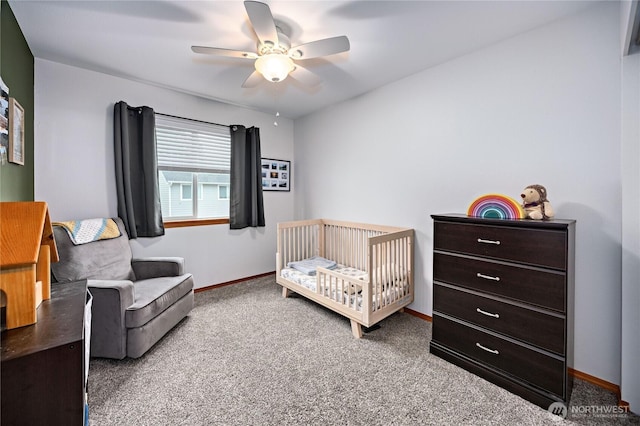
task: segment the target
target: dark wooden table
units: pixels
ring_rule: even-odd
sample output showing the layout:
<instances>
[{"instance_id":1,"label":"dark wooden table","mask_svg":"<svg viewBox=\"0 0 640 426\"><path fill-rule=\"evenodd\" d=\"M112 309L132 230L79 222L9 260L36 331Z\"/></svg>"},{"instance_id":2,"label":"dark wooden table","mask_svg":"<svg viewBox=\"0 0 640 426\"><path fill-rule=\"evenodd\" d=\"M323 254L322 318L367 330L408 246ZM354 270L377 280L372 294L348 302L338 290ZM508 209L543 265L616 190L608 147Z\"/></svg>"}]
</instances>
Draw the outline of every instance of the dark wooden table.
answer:
<instances>
[{"instance_id":1,"label":"dark wooden table","mask_svg":"<svg viewBox=\"0 0 640 426\"><path fill-rule=\"evenodd\" d=\"M3 331L1 337L1 386L0 390L1 412L0 422L4 425L84 425L86 394L86 377L85 368L89 360L85 355L85 309L89 307L89 299L85 280L66 284L52 284L51 299L43 301L37 310L38 320L36 324Z\"/></svg>"}]
</instances>

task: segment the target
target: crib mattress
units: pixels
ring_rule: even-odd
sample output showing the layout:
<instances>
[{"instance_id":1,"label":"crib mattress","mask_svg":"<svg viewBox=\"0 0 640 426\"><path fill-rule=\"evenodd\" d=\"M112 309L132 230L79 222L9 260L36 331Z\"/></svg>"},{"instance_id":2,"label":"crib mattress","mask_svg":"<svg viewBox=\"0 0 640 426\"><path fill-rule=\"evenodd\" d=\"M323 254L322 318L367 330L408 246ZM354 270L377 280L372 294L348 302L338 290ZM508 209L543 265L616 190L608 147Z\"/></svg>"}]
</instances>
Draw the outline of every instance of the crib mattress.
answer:
<instances>
[{"instance_id":1,"label":"crib mattress","mask_svg":"<svg viewBox=\"0 0 640 426\"><path fill-rule=\"evenodd\" d=\"M342 299L338 294L333 277L331 277L331 286L323 286L325 290L323 295L344 304L346 304L358 311L362 311L362 298L360 294L361 289L355 289L350 296L346 290L342 295ZM286 279L304 287L314 292L317 290L317 275L309 275L292 268L284 268L281 272L281 276ZM332 271L337 272L355 278L364 282L368 279L368 274L364 271L338 264Z\"/></svg>"},{"instance_id":2,"label":"crib mattress","mask_svg":"<svg viewBox=\"0 0 640 426\"><path fill-rule=\"evenodd\" d=\"M286 279L309 289L315 292L317 288L317 276L313 275L309 275L292 268L283 268L281 272L281 276ZM368 278L368 274L364 271L338 264L332 271L351 277L355 278L362 281L366 281Z\"/></svg>"},{"instance_id":3,"label":"crib mattress","mask_svg":"<svg viewBox=\"0 0 640 426\"><path fill-rule=\"evenodd\" d=\"M283 268L281 271L281 276L289 281L293 282L306 288L314 292L317 290L317 276L313 275L309 275L292 268ZM352 289L352 292L345 289L342 295L342 299L341 303L347 304L358 311L362 311L362 302L361 289ZM338 264L333 271L356 279L364 283L368 281L368 273L354 268ZM405 285L400 288L389 288L383 291L382 294L385 304L390 302L392 298L396 299L400 297ZM334 277L331 277L331 285L322 286L325 290L323 295L334 300L341 300L337 293L337 286L334 281ZM372 295L373 309L378 309L378 298Z\"/></svg>"}]
</instances>

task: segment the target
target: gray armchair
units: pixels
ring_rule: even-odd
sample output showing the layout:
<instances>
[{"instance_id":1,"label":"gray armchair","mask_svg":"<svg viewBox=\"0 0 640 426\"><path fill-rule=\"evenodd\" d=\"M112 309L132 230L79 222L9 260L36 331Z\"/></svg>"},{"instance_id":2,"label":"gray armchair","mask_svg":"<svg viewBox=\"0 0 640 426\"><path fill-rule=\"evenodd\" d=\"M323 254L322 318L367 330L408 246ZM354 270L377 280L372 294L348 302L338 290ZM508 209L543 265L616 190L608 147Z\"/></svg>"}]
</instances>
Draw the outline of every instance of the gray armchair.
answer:
<instances>
[{"instance_id":1,"label":"gray armchair","mask_svg":"<svg viewBox=\"0 0 640 426\"><path fill-rule=\"evenodd\" d=\"M54 233L60 261L51 265L54 285L63 285L68 282L86 279L89 290L93 296L90 356L120 359L126 357L139 358L191 311L194 299L192 274L184 273L184 260L178 257L133 259L128 237L121 220L114 217L122 236L113 239L101 240L79 245L74 245L65 229L54 225Z\"/></svg>"}]
</instances>

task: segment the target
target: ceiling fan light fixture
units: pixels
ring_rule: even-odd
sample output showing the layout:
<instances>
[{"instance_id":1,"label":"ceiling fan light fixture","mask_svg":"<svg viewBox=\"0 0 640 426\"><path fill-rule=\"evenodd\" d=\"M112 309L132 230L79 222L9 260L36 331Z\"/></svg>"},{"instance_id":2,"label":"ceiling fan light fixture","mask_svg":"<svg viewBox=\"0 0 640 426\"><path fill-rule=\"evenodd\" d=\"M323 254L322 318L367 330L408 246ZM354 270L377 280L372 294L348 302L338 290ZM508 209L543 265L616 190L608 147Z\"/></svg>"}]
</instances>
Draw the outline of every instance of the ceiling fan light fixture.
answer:
<instances>
[{"instance_id":1,"label":"ceiling fan light fixture","mask_svg":"<svg viewBox=\"0 0 640 426\"><path fill-rule=\"evenodd\" d=\"M295 72L292 77L303 84L314 86L320 84L320 79L314 74L303 66L297 65L293 61L322 57L350 51L350 44L347 36L340 36L321 39L291 46L290 34L292 27L287 23L275 20L268 4L255 0L246 0L244 4L250 24L257 36L256 53L215 47L191 46L192 52L236 58L244 58L254 60L255 71L243 82L242 88L256 87L263 78L270 82L279 82L285 80L290 73Z\"/></svg>"},{"instance_id":2,"label":"ceiling fan light fixture","mask_svg":"<svg viewBox=\"0 0 640 426\"><path fill-rule=\"evenodd\" d=\"M266 80L273 82L279 82L284 80L295 67L292 59L286 55L278 53L274 53L261 56L255 61L255 69L262 74Z\"/></svg>"}]
</instances>

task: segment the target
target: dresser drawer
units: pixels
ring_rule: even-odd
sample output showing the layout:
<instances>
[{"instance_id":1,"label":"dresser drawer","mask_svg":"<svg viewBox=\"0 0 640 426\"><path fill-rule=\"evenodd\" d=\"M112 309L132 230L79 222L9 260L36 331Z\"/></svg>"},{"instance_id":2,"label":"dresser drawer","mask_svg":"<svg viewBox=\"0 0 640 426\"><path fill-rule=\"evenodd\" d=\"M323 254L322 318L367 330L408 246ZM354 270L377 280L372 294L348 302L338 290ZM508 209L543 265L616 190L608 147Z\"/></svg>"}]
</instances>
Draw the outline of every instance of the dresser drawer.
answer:
<instances>
[{"instance_id":1,"label":"dresser drawer","mask_svg":"<svg viewBox=\"0 0 640 426\"><path fill-rule=\"evenodd\" d=\"M447 283L500 296L554 310L560 312L566 312L566 274L562 272L547 271L507 265L487 260L475 259L439 253L434 253L433 262L433 273L434 281Z\"/></svg>"},{"instance_id":2,"label":"dresser drawer","mask_svg":"<svg viewBox=\"0 0 640 426\"><path fill-rule=\"evenodd\" d=\"M559 354L564 353L564 331L565 319L559 317L513 305L489 298L458 290L446 286L435 284L434 289L434 303L433 310L460 319Z\"/></svg>"},{"instance_id":3,"label":"dresser drawer","mask_svg":"<svg viewBox=\"0 0 640 426\"><path fill-rule=\"evenodd\" d=\"M563 270L567 268L567 248L566 233L560 230L540 229L457 223L434 221L434 250L441 250L486 257Z\"/></svg>"},{"instance_id":4,"label":"dresser drawer","mask_svg":"<svg viewBox=\"0 0 640 426\"><path fill-rule=\"evenodd\" d=\"M564 399L564 382L566 374L564 362L556 358L498 337L434 313L433 318L433 340L438 343L486 365L508 373L532 385L539 387Z\"/></svg>"}]
</instances>

